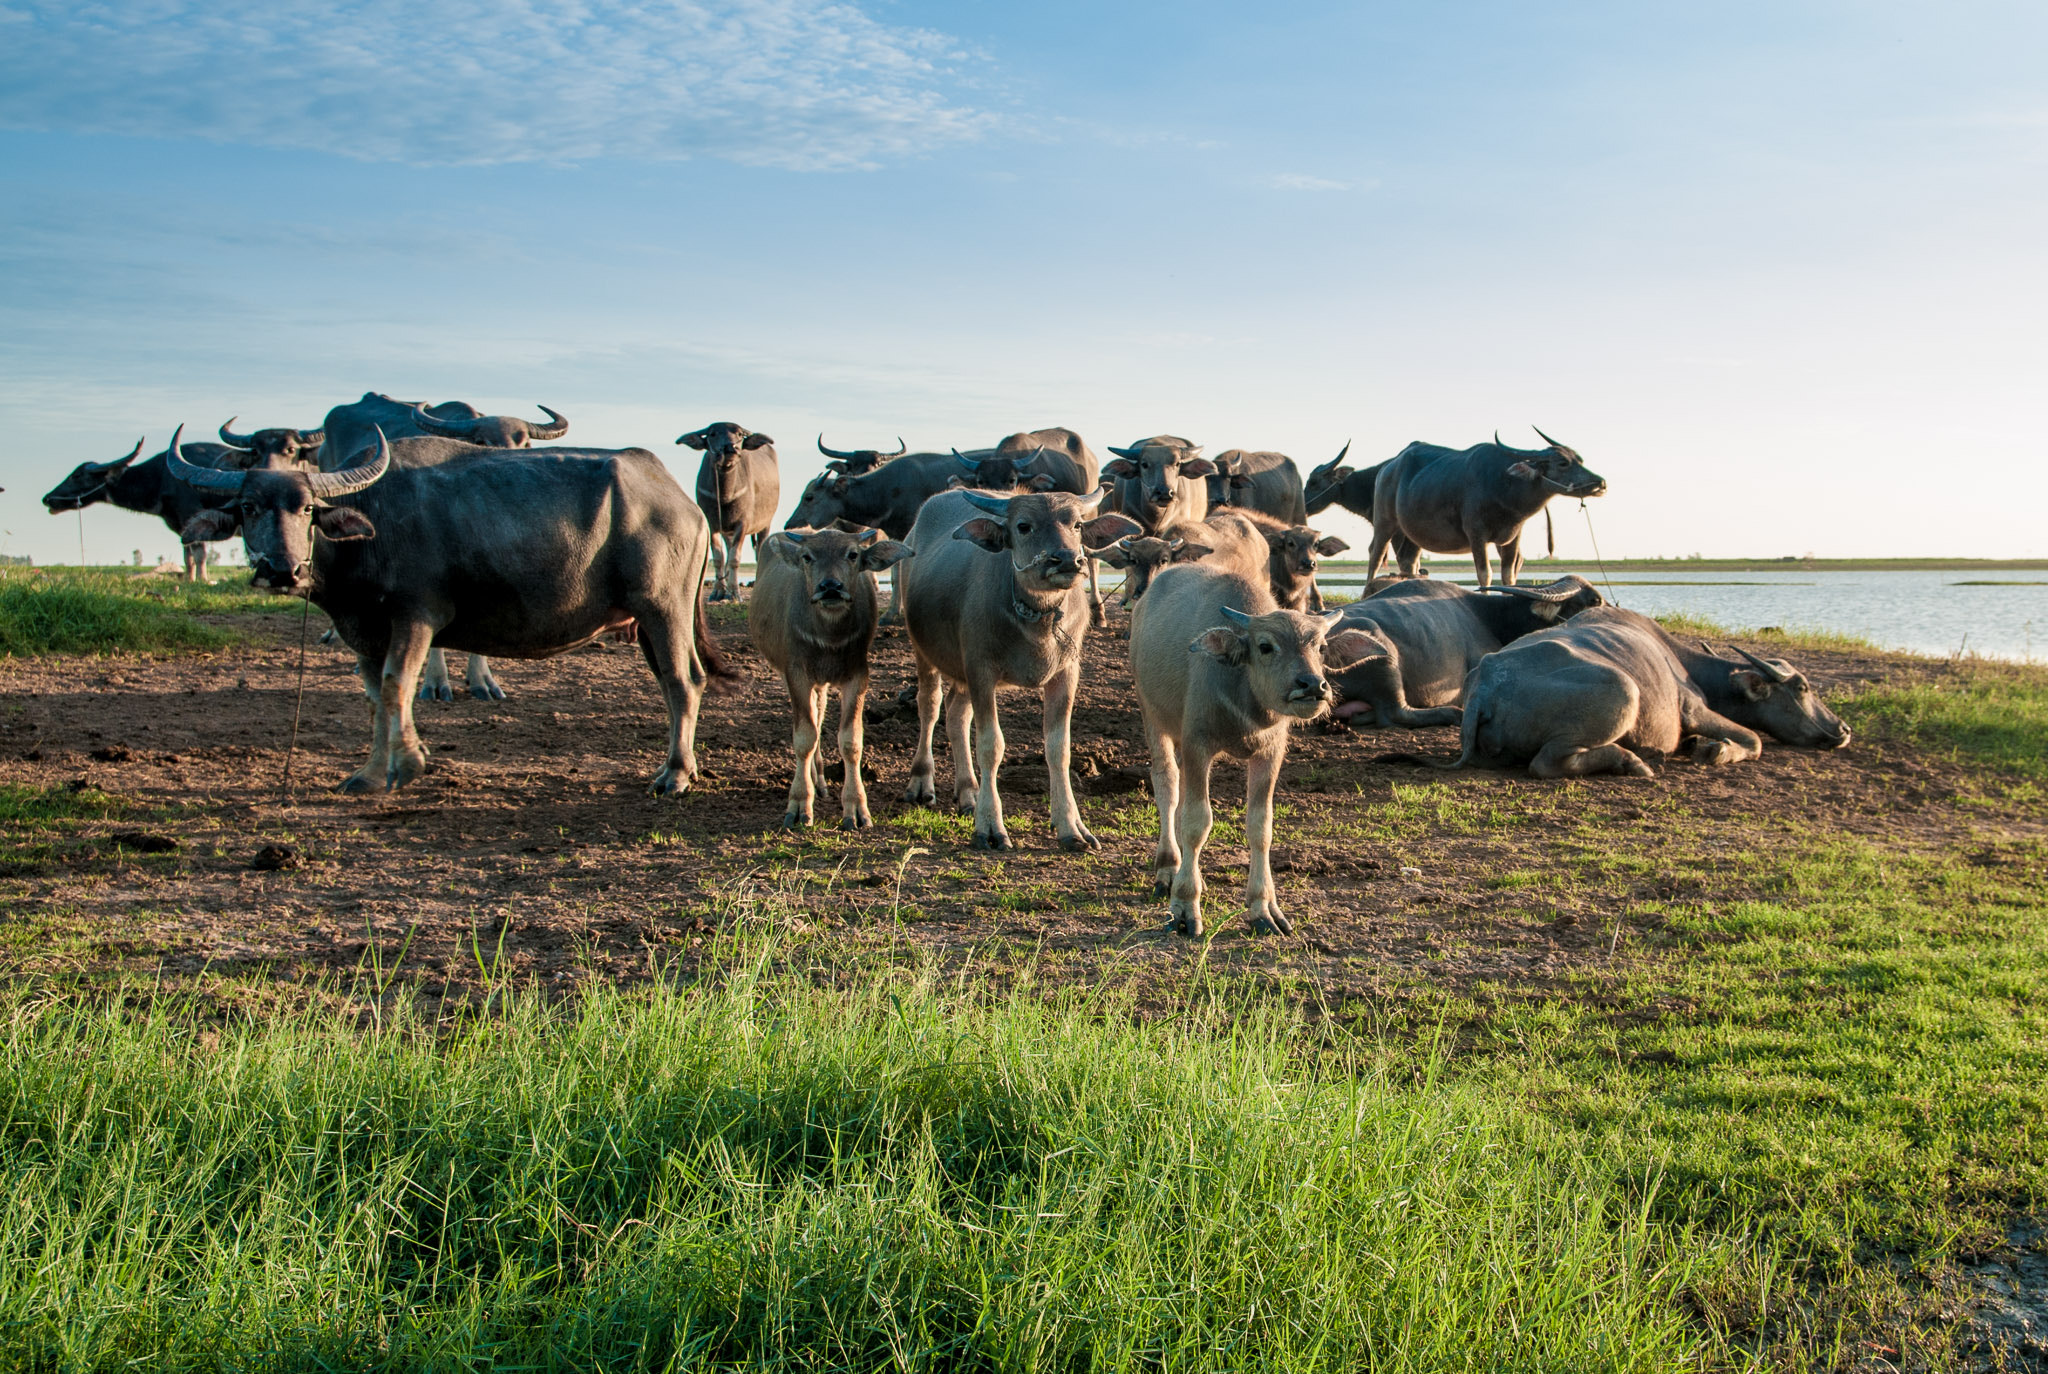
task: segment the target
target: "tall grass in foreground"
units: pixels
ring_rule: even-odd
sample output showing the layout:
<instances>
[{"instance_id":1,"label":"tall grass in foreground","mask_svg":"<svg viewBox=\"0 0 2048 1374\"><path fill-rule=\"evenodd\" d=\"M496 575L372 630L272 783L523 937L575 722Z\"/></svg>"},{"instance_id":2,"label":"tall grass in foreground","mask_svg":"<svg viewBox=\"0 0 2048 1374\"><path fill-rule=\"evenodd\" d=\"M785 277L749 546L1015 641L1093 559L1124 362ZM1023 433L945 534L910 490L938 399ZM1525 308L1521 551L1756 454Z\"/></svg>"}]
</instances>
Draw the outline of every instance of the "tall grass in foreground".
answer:
<instances>
[{"instance_id":1,"label":"tall grass in foreground","mask_svg":"<svg viewBox=\"0 0 2048 1374\"><path fill-rule=\"evenodd\" d=\"M235 641L232 634L193 618L193 610L241 610L233 593L156 579L140 579L116 573L84 571L55 574L39 570L0 575L0 656L198 650L222 648Z\"/></svg>"},{"instance_id":2,"label":"tall grass in foreground","mask_svg":"<svg viewBox=\"0 0 2048 1374\"><path fill-rule=\"evenodd\" d=\"M363 1034L318 1012L202 1038L175 1017L16 1001L0 1061L0 1364L54 1368L570 1368L1660 1370L1715 1362L1715 1343L1690 1314L1687 1288L1728 1267L1727 1244L1649 1223L1653 1187L1622 1188L1595 1160L1573 1173L1514 1144L1508 1106L1430 1080L1400 1086L1301 1055L1290 1026L1270 1013L1191 1012L1172 1024L1143 1026L1105 1002L972 1001L931 985L839 994L763 973L770 950L722 986L647 995L599 994L564 1012L527 1001L438 1042L414 1028Z\"/></svg>"}]
</instances>

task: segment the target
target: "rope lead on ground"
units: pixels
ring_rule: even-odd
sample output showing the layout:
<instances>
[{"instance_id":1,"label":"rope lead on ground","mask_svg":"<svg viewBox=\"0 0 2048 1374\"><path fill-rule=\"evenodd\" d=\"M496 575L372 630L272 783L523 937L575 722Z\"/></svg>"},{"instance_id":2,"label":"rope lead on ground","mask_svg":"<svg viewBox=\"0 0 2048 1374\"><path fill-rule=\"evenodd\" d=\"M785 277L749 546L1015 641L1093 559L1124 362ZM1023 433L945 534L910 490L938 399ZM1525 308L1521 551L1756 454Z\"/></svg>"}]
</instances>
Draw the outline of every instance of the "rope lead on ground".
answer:
<instances>
[{"instance_id":1,"label":"rope lead on ground","mask_svg":"<svg viewBox=\"0 0 2048 1374\"><path fill-rule=\"evenodd\" d=\"M1584 498L1580 498L1579 505L1586 522L1596 561L1610 603L1619 605L1601 555L1591 519L1590 510Z\"/></svg>"}]
</instances>

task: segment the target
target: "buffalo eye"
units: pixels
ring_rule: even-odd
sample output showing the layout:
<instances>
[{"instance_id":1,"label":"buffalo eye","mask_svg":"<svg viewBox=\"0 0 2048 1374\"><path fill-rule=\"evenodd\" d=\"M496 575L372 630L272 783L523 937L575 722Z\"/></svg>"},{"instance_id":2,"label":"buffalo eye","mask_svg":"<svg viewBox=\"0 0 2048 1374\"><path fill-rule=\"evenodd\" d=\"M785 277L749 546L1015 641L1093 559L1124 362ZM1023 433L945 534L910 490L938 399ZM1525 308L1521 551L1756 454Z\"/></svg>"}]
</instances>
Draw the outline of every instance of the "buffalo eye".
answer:
<instances>
[{"instance_id":1,"label":"buffalo eye","mask_svg":"<svg viewBox=\"0 0 2048 1374\"><path fill-rule=\"evenodd\" d=\"M1259 645L1259 650L1262 655L1272 655L1275 651L1275 646L1269 641L1261 641Z\"/></svg>"},{"instance_id":2,"label":"buffalo eye","mask_svg":"<svg viewBox=\"0 0 2048 1374\"><path fill-rule=\"evenodd\" d=\"M1021 535L1028 535L1031 531L1031 524L1028 522L1020 522L1016 527L1016 532Z\"/></svg>"}]
</instances>

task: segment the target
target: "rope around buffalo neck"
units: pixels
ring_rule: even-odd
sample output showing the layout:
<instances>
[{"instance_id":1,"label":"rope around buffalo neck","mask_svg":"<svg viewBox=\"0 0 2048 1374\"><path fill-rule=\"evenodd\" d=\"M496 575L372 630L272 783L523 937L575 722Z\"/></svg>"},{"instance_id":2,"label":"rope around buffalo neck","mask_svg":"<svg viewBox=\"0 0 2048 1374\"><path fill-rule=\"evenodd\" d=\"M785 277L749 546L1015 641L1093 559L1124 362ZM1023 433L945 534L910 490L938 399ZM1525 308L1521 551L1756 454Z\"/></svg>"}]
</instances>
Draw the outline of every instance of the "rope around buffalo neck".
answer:
<instances>
[{"instance_id":1,"label":"rope around buffalo neck","mask_svg":"<svg viewBox=\"0 0 2048 1374\"><path fill-rule=\"evenodd\" d=\"M1595 555L1596 564L1599 569L1602 581L1605 585L1610 603L1620 605L1613 592L1613 587L1601 556L1589 509L1584 498L1580 498L1580 508L1585 519Z\"/></svg>"}]
</instances>

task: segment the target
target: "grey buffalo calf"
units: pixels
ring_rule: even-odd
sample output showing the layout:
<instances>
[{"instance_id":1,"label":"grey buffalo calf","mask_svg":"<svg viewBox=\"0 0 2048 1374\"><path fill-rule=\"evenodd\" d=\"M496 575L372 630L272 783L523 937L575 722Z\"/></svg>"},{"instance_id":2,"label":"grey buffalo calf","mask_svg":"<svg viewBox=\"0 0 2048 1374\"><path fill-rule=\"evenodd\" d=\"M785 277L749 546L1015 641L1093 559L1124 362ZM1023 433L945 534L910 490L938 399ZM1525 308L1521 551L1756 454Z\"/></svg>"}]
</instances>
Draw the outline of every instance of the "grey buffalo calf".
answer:
<instances>
[{"instance_id":1,"label":"grey buffalo calf","mask_svg":"<svg viewBox=\"0 0 2048 1374\"><path fill-rule=\"evenodd\" d=\"M1588 609L1557 627L1524 637L1480 661L1467 688L1460 758L1450 767L1528 767L1532 775L1549 778L1612 773L1648 778L1655 775L1637 749L1671 755L1690 743L1694 760L1713 765L1753 759L1761 753L1760 731L1783 742L1832 749L1848 744L1851 733L1790 664L1743 653L1739 661L1685 647L1649 618L1615 606Z\"/></svg>"},{"instance_id":2,"label":"grey buffalo calf","mask_svg":"<svg viewBox=\"0 0 2048 1374\"><path fill-rule=\"evenodd\" d=\"M1133 614L1130 659L1152 761L1152 782L1160 829L1153 862L1156 894L1170 896L1170 928L1195 937L1203 933L1200 856L1213 824L1209 790L1212 762L1219 755L1246 761L1247 773L1245 829L1250 859L1246 913L1255 932L1288 933L1292 927L1275 898L1270 863L1274 791L1293 721L1311 719L1323 712L1329 696L1324 639L1336 619L1277 608L1262 580L1198 564L1166 568ZM1328 647L1336 654L1353 648L1352 640L1342 639Z\"/></svg>"},{"instance_id":3,"label":"grey buffalo calf","mask_svg":"<svg viewBox=\"0 0 2048 1374\"><path fill-rule=\"evenodd\" d=\"M696 486L696 500L710 521L714 570L711 600L739 600L738 567L742 542L751 537L758 569L762 542L770 530L780 491L779 472L773 439L731 422L718 422L679 436L675 442L704 452Z\"/></svg>"},{"instance_id":4,"label":"grey buffalo calf","mask_svg":"<svg viewBox=\"0 0 2048 1374\"><path fill-rule=\"evenodd\" d=\"M380 435L372 458L339 471L265 470L228 474L183 464L174 439L169 466L183 480L235 497L233 508L200 513L186 532L194 538L221 538L241 529L258 588L309 598L332 618L339 637L358 653L358 669L376 712L370 758L342 790L367 792L402 786L423 773L427 759L411 718L417 677L433 642L476 653L539 658L573 649L631 618L641 623L640 647L662 688L669 714L668 757L652 783L657 794L683 791L697 773L693 741L700 698L710 676L728 677L705 622L701 586L709 540L702 515L655 456L644 450L480 451L484 456L413 467L396 461Z\"/></svg>"},{"instance_id":5,"label":"grey buffalo calf","mask_svg":"<svg viewBox=\"0 0 2048 1374\"><path fill-rule=\"evenodd\" d=\"M861 769L869 652L876 632L878 598L875 574L910 555L905 544L881 539L878 529L857 533L829 530L776 532L767 538L749 607L750 632L755 646L784 678L792 705L795 770L783 823L792 829L813 824L815 795L824 789L819 740L829 690L837 686L840 702L838 741L844 768L841 791L842 829L859 829L872 824Z\"/></svg>"},{"instance_id":6,"label":"grey buffalo calf","mask_svg":"<svg viewBox=\"0 0 2048 1374\"><path fill-rule=\"evenodd\" d=\"M1089 553L1134 530L1134 522L1120 515L1096 515L1104 493L1085 499L1064 493L1020 492L1006 496L962 490L939 493L925 502L909 535L916 557L902 565L906 621L916 658L919 741L905 798L925 805L936 801L932 739L943 696L955 776L954 803L975 812L974 846L995 849L1010 848L996 779L1005 745L997 713L997 688L1008 684L1041 693L1051 821L1059 844L1075 851L1100 844L1081 821L1069 773L1071 712L1089 620L1080 568Z\"/></svg>"},{"instance_id":7,"label":"grey buffalo calf","mask_svg":"<svg viewBox=\"0 0 2048 1374\"><path fill-rule=\"evenodd\" d=\"M1490 595L1471 592L1453 584L1425 579L1399 579L1343 609L1341 624L1366 635L1374 646L1333 678L1338 700L1331 713L1337 721L1409 728L1459 723L1469 674L1490 652L1606 602L1586 579L1569 574L1542 588L1494 586Z\"/></svg>"},{"instance_id":8,"label":"grey buffalo calf","mask_svg":"<svg viewBox=\"0 0 2048 1374\"><path fill-rule=\"evenodd\" d=\"M1251 538L1263 542L1267 552L1266 568L1273 596L1281 608L1321 612L1324 604L1314 578L1319 558L1330 557L1349 548L1348 543L1339 537L1324 535L1301 524L1288 523L1249 509L1233 509L1214 513L1206 523L1215 528L1244 527Z\"/></svg>"}]
</instances>

